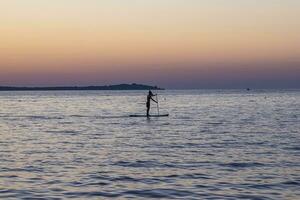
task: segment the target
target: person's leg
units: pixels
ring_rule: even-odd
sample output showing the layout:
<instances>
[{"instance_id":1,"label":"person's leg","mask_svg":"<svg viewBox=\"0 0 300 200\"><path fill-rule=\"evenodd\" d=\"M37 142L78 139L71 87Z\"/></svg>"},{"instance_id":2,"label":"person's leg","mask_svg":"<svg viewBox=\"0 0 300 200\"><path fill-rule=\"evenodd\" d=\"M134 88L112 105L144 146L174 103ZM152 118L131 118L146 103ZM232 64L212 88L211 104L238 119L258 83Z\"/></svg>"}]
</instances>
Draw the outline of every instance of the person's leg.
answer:
<instances>
[{"instance_id":1,"label":"person's leg","mask_svg":"<svg viewBox=\"0 0 300 200\"><path fill-rule=\"evenodd\" d=\"M149 116L149 112L150 108L148 105L147 110L147 118Z\"/></svg>"}]
</instances>

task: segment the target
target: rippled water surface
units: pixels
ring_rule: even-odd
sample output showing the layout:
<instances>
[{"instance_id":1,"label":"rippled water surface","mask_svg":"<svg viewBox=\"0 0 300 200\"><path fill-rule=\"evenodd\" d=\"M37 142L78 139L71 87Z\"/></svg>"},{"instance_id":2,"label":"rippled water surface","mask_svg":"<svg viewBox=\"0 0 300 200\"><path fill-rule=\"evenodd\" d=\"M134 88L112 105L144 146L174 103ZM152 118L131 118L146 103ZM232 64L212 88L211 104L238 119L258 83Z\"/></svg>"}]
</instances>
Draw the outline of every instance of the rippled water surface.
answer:
<instances>
[{"instance_id":1,"label":"rippled water surface","mask_svg":"<svg viewBox=\"0 0 300 200\"><path fill-rule=\"evenodd\" d=\"M300 199L300 91L277 91L199 90L193 91L159 91L160 113L170 113L168 118L129 118L129 114L145 114L145 91L113 92L109 91L13 92L0 92L0 198L7 199L102 199L121 198L152 199L156 198L171 199ZM151 112L156 115L157 109L153 103Z\"/></svg>"}]
</instances>

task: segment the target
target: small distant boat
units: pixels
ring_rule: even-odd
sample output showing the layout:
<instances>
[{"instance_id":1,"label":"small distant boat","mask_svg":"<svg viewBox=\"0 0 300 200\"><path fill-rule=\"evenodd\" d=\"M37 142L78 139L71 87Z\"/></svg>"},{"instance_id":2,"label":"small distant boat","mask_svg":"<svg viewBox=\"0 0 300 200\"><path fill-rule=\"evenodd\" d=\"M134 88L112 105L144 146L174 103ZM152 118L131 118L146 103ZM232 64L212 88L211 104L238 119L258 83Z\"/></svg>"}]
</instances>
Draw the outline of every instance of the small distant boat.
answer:
<instances>
[{"instance_id":1,"label":"small distant boat","mask_svg":"<svg viewBox=\"0 0 300 200\"><path fill-rule=\"evenodd\" d=\"M148 117L167 117L170 115L168 114L161 114L157 115L149 115ZM146 117L148 116L146 115L141 115L137 114L135 115L129 115L129 117Z\"/></svg>"}]
</instances>

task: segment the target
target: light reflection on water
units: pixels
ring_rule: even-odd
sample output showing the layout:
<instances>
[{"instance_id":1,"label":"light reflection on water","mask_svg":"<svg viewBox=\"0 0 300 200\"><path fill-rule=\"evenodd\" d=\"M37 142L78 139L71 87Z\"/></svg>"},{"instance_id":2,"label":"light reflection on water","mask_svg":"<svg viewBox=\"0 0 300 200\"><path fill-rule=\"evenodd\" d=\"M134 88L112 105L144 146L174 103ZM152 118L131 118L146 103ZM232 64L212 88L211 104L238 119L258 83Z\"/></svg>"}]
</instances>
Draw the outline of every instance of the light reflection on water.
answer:
<instances>
[{"instance_id":1,"label":"light reflection on water","mask_svg":"<svg viewBox=\"0 0 300 200\"><path fill-rule=\"evenodd\" d=\"M300 119L300 91L243 91L233 90L223 91L209 90L195 91L160 91L160 113L171 113L169 118L128 118L129 114L145 114L145 91L114 92L110 91L52 92L0 92L0 198L30 199L35 198L55 199L74 198L84 199L123 198L134 197L138 199L148 198L193 199L300 199ZM157 113L156 108L153 104L152 113Z\"/></svg>"}]
</instances>

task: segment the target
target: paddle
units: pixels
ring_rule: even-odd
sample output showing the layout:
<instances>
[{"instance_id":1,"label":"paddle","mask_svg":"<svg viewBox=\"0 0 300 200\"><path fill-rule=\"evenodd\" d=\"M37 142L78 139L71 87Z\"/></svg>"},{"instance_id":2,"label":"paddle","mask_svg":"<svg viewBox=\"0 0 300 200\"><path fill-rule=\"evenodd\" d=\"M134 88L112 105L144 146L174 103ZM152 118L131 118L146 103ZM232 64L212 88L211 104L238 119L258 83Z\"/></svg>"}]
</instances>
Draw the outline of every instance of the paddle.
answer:
<instances>
[{"instance_id":1,"label":"paddle","mask_svg":"<svg viewBox=\"0 0 300 200\"><path fill-rule=\"evenodd\" d=\"M157 106L158 116L159 114L159 107L158 98L158 94L156 94L156 98Z\"/></svg>"}]
</instances>

